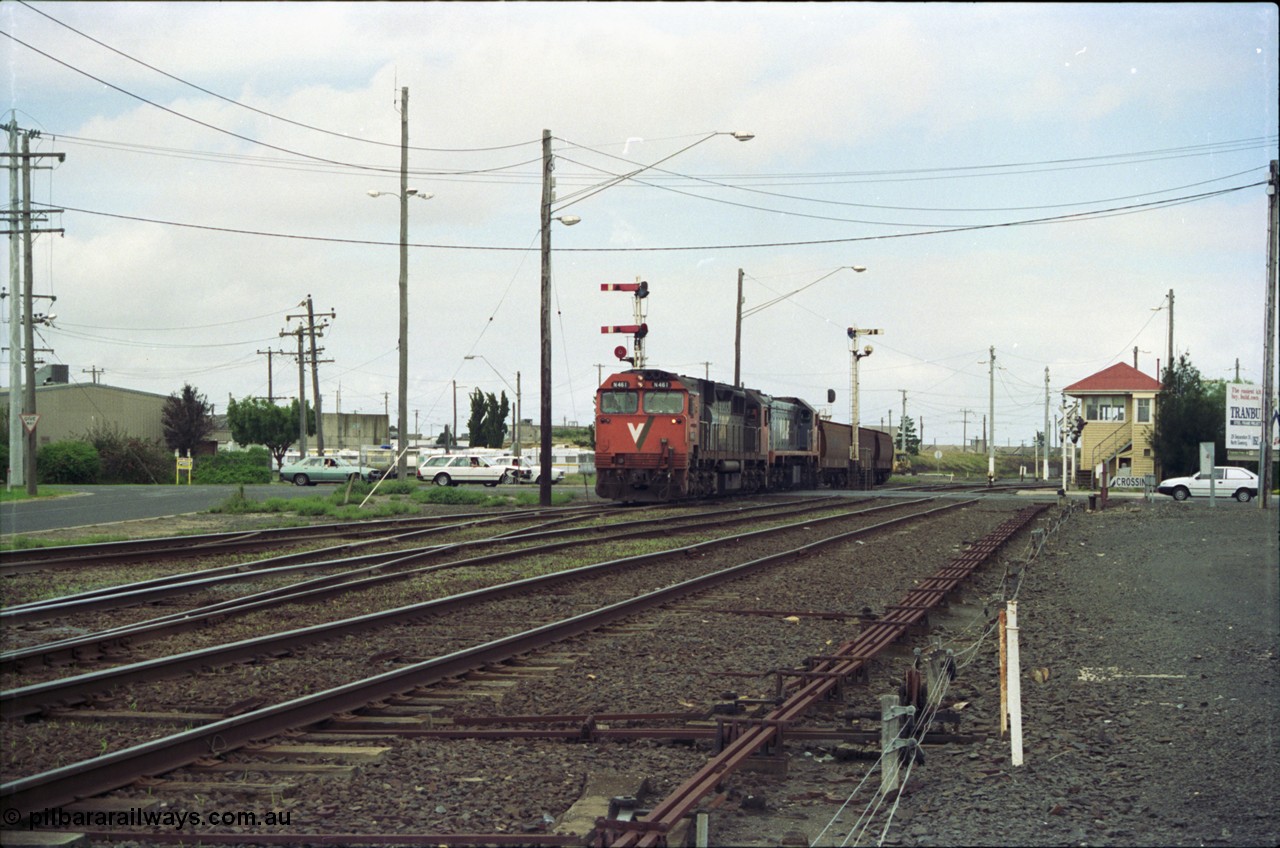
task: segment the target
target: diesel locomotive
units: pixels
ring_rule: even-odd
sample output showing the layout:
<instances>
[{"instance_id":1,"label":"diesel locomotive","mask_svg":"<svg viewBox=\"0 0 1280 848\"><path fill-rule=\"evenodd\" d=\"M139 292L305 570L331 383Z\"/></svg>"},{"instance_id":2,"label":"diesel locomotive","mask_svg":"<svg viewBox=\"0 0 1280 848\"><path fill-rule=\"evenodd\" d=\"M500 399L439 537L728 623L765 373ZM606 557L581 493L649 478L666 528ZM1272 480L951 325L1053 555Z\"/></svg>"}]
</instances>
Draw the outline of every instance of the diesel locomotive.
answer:
<instances>
[{"instance_id":1,"label":"diesel locomotive","mask_svg":"<svg viewBox=\"0 0 1280 848\"><path fill-rule=\"evenodd\" d=\"M830 486L840 488L884 483L892 472L893 448L887 433L859 428L859 466L855 473L849 460L853 427L820 418L812 406L796 397L774 397L758 391L658 370L640 368L612 374L598 389L596 403L596 491L602 497L625 502L665 502L714 496Z\"/></svg>"}]
</instances>

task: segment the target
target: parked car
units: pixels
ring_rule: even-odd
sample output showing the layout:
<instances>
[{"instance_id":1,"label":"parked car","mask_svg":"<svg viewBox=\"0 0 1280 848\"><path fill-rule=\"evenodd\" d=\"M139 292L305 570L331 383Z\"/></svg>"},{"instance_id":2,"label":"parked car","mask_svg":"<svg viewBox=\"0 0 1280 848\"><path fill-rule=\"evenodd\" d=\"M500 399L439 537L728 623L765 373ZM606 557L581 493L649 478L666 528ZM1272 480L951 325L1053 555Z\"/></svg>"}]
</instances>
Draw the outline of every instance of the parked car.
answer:
<instances>
[{"instance_id":1,"label":"parked car","mask_svg":"<svg viewBox=\"0 0 1280 848\"><path fill-rule=\"evenodd\" d=\"M306 486L321 483L341 483L353 478L368 482L375 482L379 477L379 473L376 469L361 465L357 465L339 457L325 456L311 456L286 464L280 469L280 480L299 486Z\"/></svg>"},{"instance_id":2,"label":"parked car","mask_svg":"<svg viewBox=\"0 0 1280 848\"><path fill-rule=\"evenodd\" d=\"M1230 496L1241 502L1247 502L1257 496L1259 483L1257 475L1245 469L1236 467L1215 467L1211 475L1201 472L1185 477L1172 478L1161 481L1156 488L1157 493L1171 495L1175 500L1182 501L1192 496L1209 496L1210 492L1211 476L1215 494L1225 497Z\"/></svg>"},{"instance_id":3,"label":"parked car","mask_svg":"<svg viewBox=\"0 0 1280 848\"><path fill-rule=\"evenodd\" d=\"M491 465L484 457L464 455L441 455L432 457L419 465L417 475L420 480L431 482L438 486L449 486L464 483L481 483L487 486L495 486L510 479L507 469L503 466Z\"/></svg>"},{"instance_id":4,"label":"parked car","mask_svg":"<svg viewBox=\"0 0 1280 848\"><path fill-rule=\"evenodd\" d=\"M528 456L515 457L511 455L496 458L493 463L506 466L512 473L512 479L518 482L532 482L536 484L541 484L541 467ZM550 480L552 484L558 483L564 479L565 473L563 469L553 467Z\"/></svg>"}]
</instances>

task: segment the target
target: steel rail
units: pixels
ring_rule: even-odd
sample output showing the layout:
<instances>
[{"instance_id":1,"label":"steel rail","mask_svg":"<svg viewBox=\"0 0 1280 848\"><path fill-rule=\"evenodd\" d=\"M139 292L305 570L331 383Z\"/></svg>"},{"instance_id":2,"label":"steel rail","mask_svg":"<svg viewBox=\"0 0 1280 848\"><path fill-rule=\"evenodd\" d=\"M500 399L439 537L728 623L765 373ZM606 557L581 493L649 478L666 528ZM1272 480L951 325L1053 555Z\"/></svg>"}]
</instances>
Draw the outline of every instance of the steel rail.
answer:
<instances>
[{"instance_id":1,"label":"steel rail","mask_svg":"<svg viewBox=\"0 0 1280 848\"><path fill-rule=\"evenodd\" d=\"M14 669L30 662L51 662L59 658L79 659L106 654L112 647L198 629L210 622L280 604L313 601L344 592L365 589L386 582L410 579L432 571L478 565L519 555L528 556L596 542L592 538L527 547L516 552L501 551L460 560L390 573L386 569L409 565L418 560L461 548L528 541L567 534L611 532L613 540L652 535L652 530L637 529L626 533L615 533L617 527L643 527L662 522L664 534L673 529L669 518L655 518L598 527L535 531L526 527L498 537L454 543L415 550L371 554L347 560L345 564L374 563L333 575L327 575L260 592L101 631L0 653L0 669ZM733 519L721 520L721 524L757 519L743 514L761 509L777 509L775 505L718 511L710 515L732 515ZM300 568L336 567L332 560L300 566L254 571L242 578L267 576ZM825 500L788 511L788 516L829 508ZM179 591L167 586L136 601L153 600ZM76 611L114 607L104 600L98 604L78 604ZM205 585L225 585L226 579L183 584L193 589ZM892 508L881 505L861 512ZM908 500L895 506L921 502ZM706 513L697 518L705 523Z\"/></svg>"},{"instance_id":2,"label":"steel rail","mask_svg":"<svg viewBox=\"0 0 1280 848\"><path fill-rule=\"evenodd\" d=\"M0 609L0 624L13 624L42 619L39 611L48 611L44 618L112 608L108 598L120 598L120 606L130 606L198 589L202 584L215 583L220 586L230 581L255 579L289 571L281 566L304 562L303 568L334 567L345 563L341 560L320 560L316 558L378 545L393 544L424 536L470 528L492 523L519 520L524 516L505 515L478 519L396 533L330 547L279 555L261 560L169 575L117 586L104 587L65 596L13 605ZM565 515L531 528L519 528L492 538L417 549L386 552L348 559L349 564L372 562L469 545L490 544L497 540L507 541L553 533L547 527L598 514L598 509ZM661 517L623 523L623 527L662 522L670 522L670 518ZM603 527L560 530L561 533L600 531ZM777 509L777 505L762 505L750 509Z\"/></svg>"},{"instance_id":3,"label":"steel rail","mask_svg":"<svg viewBox=\"0 0 1280 848\"><path fill-rule=\"evenodd\" d=\"M0 802L21 812L56 806L123 786L144 775L165 773L211 754L221 754L248 743L319 722L340 713L352 711L391 696L460 675L486 665L503 662L668 603L676 599L744 576L764 567L803 556L825 546L902 523L957 508L961 501L813 541L801 546L748 561L564 619L347 684L188 730L125 749L0 785ZM642 555L617 562L641 562L655 555ZM694 551L711 543L701 543L677 550ZM742 535L746 539L762 531ZM598 569L598 565L576 570Z\"/></svg>"},{"instance_id":4,"label":"steel rail","mask_svg":"<svg viewBox=\"0 0 1280 848\"><path fill-rule=\"evenodd\" d=\"M357 537L414 528L427 529L442 522L470 519L480 522L515 520L562 512L567 508L561 507L553 509L539 508L515 510L495 516L491 513L472 513L442 516L418 516L363 521L164 537L78 545L68 545L0 551L0 576L28 573L56 566L66 567L84 563L133 558L162 558L172 555L189 557L195 554L213 554L336 537ZM610 505L605 507L593 506L575 508L584 514L606 513L617 508Z\"/></svg>"},{"instance_id":5,"label":"steel rail","mask_svg":"<svg viewBox=\"0 0 1280 848\"><path fill-rule=\"evenodd\" d=\"M385 624L416 619L457 609L482 601L496 600L564 582L679 554L692 552L760 535L794 529L795 525L788 525L607 561L482 588L459 594L340 620L153 659L23 687L0 691L0 718L9 719L41 713L49 703L71 705L84 702L92 694L114 685L155 679L205 667L211 664L224 665L290 650ZM803 521L801 525L812 525L903 505L895 504ZM511 552L499 552L466 561L472 565L478 560L498 559L511 556ZM927 511L903 517L912 518L927 515Z\"/></svg>"},{"instance_id":6,"label":"steel rail","mask_svg":"<svg viewBox=\"0 0 1280 848\"><path fill-rule=\"evenodd\" d=\"M875 655L905 635L934 606L1005 542L1050 505L1024 508L934 575L929 589L915 589L904 598L903 603L890 607L887 615L869 624L856 638L845 643L812 671L801 673L804 681L790 697L762 719L727 720L734 738L717 755L642 818L626 823L602 819L597 821L600 844L612 846L665 846L667 834L730 774L763 747L780 741L785 729L840 682L859 671Z\"/></svg>"}]
</instances>

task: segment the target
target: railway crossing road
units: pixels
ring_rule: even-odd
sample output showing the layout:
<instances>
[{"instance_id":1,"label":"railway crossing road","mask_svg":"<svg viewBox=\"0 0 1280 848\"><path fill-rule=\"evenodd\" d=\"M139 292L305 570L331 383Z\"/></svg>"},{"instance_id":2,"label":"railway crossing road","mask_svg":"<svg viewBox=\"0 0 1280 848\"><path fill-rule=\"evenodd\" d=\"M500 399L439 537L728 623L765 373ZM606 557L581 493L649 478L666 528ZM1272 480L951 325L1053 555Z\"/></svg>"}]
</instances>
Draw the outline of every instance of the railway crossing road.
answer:
<instances>
[{"instance_id":1,"label":"railway crossing road","mask_svg":"<svg viewBox=\"0 0 1280 848\"><path fill-rule=\"evenodd\" d=\"M237 484L154 486L146 485L103 485L59 486L67 495L3 503L0 507L0 534L9 535L186 514L205 511L227 499L240 488ZM297 497L330 493L333 487L298 487L276 483L243 486L246 497L257 500L273 497Z\"/></svg>"}]
</instances>

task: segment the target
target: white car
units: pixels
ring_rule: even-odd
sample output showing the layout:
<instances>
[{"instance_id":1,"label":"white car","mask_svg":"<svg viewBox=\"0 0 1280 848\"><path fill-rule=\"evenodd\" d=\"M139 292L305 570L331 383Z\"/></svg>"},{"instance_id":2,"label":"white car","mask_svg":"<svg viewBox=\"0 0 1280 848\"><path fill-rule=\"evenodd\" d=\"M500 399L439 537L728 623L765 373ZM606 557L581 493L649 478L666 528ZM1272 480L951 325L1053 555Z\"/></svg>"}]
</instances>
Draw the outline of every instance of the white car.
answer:
<instances>
[{"instance_id":1,"label":"white car","mask_svg":"<svg viewBox=\"0 0 1280 848\"><path fill-rule=\"evenodd\" d=\"M511 454L493 459L494 464L507 467L511 474L512 479L518 482L527 482L531 481L536 484L541 484L541 467L527 456L516 457ZM565 472L561 469L553 467L550 478L552 485L561 482L565 476Z\"/></svg>"},{"instance_id":2,"label":"white car","mask_svg":"<svg viewBox=\"0 0 1280 848\"><path fill-rule=\"evenodd\" d=\"M509 480L509 474L505 467L490 464L484 457L464 455L438 455L430 458L419 464L416 472L419 480L428 481L438 486L450 486L462 483L479 483L492 487Z\"/></svg>"},{"instance_id":3,"label":"white car","mask_svg":"<svg viewBox=\"0 0 1280 848\"><path fill-rule=\"evenodd\" d=\"M1257 475L1245 469L1236 467L1214 467L1212 481L1215 495L1226 497L1230 496L1241 502L1247 502L1257 496L1259 483ZM1190 476L1173 478L1161 481L1156 488L1157 493L1171 495L1175 500L1184 501L1190 496L1207 497L1210 493L1211 476L1201 472Z\"/></svg>"}]
</instances>

